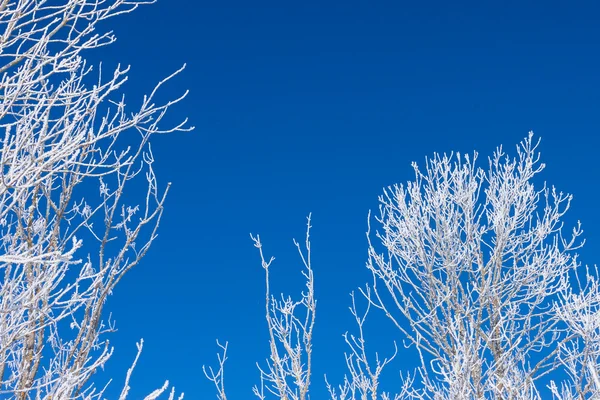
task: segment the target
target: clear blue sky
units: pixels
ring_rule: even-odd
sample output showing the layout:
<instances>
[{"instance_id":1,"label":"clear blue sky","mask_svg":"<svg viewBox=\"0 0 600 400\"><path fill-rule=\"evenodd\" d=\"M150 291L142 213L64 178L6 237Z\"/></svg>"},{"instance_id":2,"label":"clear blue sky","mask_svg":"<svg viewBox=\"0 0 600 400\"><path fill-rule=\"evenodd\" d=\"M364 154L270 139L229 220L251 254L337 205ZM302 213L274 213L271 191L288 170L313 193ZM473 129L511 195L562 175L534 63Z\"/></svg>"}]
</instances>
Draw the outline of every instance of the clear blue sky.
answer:
<instances>
[{"instance_id":1,"label":"clear blue sky","mask_svg":"<svg viewBox=\"0 0 600 400\"><path fill-rule=\"evenodd\" d=\"M600 120L600 6L592 2L448 2L222 1L160 0L157 4L109 22L120 38L115 45L95 53L91 60L132 65L132 76L125 89L133 103L152 84L186 62L189 68L167 88L167 96L191 89L187 100L172 111L173 121L189 115L195 132L158 137L153 142L160 180L173 183L158 239L145 261L122 281L108 305L120 330L110 338L117 350L107 369L119 389L139 337L145 338L145 350L133 378L132 398L139 398L168 378L191 399L214 399L214 390L203 377L201 364L215 364L215 338L231 342L227 372L230 399L248 399L259 375L254 363L268 357L263 308L263 272L248 233L261 233L267 254L278 257L273 268L275 289L294 293L303 285L292 238L303 239L306 214L313 212L313 259L319 305L314 345L315 355L313 399L324 398L323 372L336 382L344 371L342 332L354 328L348 310L349 292L367 281L365 233L368 209L375 209L382 187L412 179L411 163L435 152L478 150L485 157L500 143L510 150L533 129L542 139L542 156L548 166L542 178L576 197L568 221L582 220L588 242L582 260L590 264L598 261L600 236L598 151ZM388 351L396 331L376 315L371 324L373 350ZM387 371L394 378L401 361Z\"/></svg>"}]
</instances>

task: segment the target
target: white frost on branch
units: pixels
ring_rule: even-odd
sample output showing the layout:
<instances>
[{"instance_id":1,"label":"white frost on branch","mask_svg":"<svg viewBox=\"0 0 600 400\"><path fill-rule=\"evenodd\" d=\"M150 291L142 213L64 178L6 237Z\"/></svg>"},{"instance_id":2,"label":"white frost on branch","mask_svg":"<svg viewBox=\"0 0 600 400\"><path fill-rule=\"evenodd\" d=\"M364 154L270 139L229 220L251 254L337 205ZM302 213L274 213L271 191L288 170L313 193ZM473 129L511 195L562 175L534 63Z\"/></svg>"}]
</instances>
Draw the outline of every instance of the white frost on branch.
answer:
<instances>
[{"instance_id":1,"label":"white frost on branch","mask_svg":"<svg viewBox=\"0 0 600 400\"><path fill-rule=\"evenodd\" d=\"M600 398L600 276L597 268L581 268L576 252L583 244L579 222L570 233L563 230L564 218L573 197L538 182L538 175L544 168L537 149L539 144L531 134L517 146L516 158L507 156L500 146L489 160L485 169L477 166L477 155L433 155L421 169L414 163L415 179L407 184L388 187L380 198L379 230L372 235L370 225L367 233L369 254L367 265L373 279L361 292L368 304L365 313L358 313L353 294L351 312L358 324L358 335L343 335L351 351L346 356L348 374L340 385L327 384L331 400L483 400L491 399L538 400L549 398L560 400L590 400ZM264 259L260 238L254 238L267 279L267 323L270 336L271 356L260 387L253 390L261 400L271 394L278 399L299 399L308 393L310 362L302 363L302 351L310 350L315 313L312 270L308 262L305 276L309 290L299 303L283 296L278 302L269 293L269 269L273 260ZM381 389L381 372L394 356L381 360L376 352L374 362L368 358L363 328L368 312L382 311L396 329L397 339L417 353L415 374L401 373L394 396Z\"/></svg>"},{"instance_id":2,"label":"white frost on branch","mask_svg":"<svg viewBox=\"0 0 600 400\"><path fill-rule=\"evenodd\" d=\"M267 368L263 368L258 365L261 375L261 384L253 389L255 395L261 400L266 398L265 390L283 400L307 400L311 379L312 355L312 341L316 310L316 301L314 295L314 282L311 261L310 231L311 226L311 215L307 219L307 228L305 242L305 253L297 241L294 242L304 266L302 273L306 281L306 291L302 293L302 300L296 301L281 294L281 300L277 300L270 292L270 268L274 258L265 260L259 235L251 237L259 252L262 266L265 272L266 295L265 300L265 316L267 323L269 335L270 357L267 361Z\"/></svg>"},{"instance_id":3,"label":"white frost on branch","mask_svg":"<svg viewBox=\"0 0 600 400\"><path fill-rule=\"evenodd\" d=\"M92 375L103 367L113 352L103 334L114 330L113 322L104 320L103 310L106 300L125 273L140 262L155 238L168 188L158 190L149 141L153 134L187 130L186 121L166 129L161 125L168 109L183 99L187 93L163 104L155 100L158 89L182 69L159 82L136 110L127 110L120 90L130 69L118 66L111 73L94 73L83 57L86 51L111 44L115 39L113 33L99 30L98 23L155 1L121 0L0 0L0 397L21 400L37 398L68 399L101 399L105 389L97 390ZM139 204L126 204L127 185L141 172L148 189ZM121 399L128 394L130 370ZM166 390L166 386L147 397L153 399ZM91 190L96 184L100 193Z\"/></svg>"}]
</instances>

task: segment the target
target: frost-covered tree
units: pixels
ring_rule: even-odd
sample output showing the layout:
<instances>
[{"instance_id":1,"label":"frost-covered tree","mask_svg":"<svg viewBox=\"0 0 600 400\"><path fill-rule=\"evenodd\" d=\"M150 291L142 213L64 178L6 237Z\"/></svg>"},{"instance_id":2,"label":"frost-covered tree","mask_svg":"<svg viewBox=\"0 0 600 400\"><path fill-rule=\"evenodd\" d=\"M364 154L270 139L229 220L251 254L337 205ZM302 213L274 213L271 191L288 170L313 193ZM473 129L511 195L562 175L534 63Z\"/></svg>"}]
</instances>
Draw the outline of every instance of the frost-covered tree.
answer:
<instances>
[{"instance_id":1,"label":"frost-covered tree","mask_svg":"<svg viewBox=\"0 0 600 400\"><path fill-rule=\"evenodd\" d=\"M100 30L99 23L154 1L119 0L0 0L0 381L0 399L100 399L105 385L94 381L93 374L106 363L112 353L105 334L115 328L102 307L121 278L144 257L156 236L168 188L157 185L149 141L153 134L185 130L185 122L164 129L160 123L170 106L180 101L185 95L165 103L155 103L157 89L175 74L158 83L137 109L127 109L120 88L126 82L129 69L119 66L107 73L100 68L96 71L84 59L88 51L111 44L115 39L113 33ZM127 187L136 178L146 187L145 195L139 198L128 194ZM126 399L131 371L126 375L121 399ZM168 389L166 384L146 398L153 400Z\"/></svg>"},{"instance_id":2,"label":"frost-covered tree","mask_svg":"<svg viewBox=\"0 0 600 400\"><path fill-rule=\"evenodd\" d=\"M414 181L386 188L381 198L376 232L367 231L369 257L366 265L374 280L360 290L368 306L363 314L358 311L353 296L351 311L357 321L358 335L344 335L350 350L346 357L349 374L339 386L327 384L332 400L421 399L444 400L507 399L553 399L567 400L600 398L600 288L597 269L580 267L576 251L583 243L579 224L568 233L563 230L563 217L569 208L572 197L540 182L536 176L544 169L537 148L532 132L517 148L515 157L507 156L500 146L483 168L479 166L477 153L467 157L461 154L435 155L426 161L423 169L414 164ZM261 369L261 386L254 391L259 398L306 399L310 380L311 339L316 307L309 251L306 258L307 291L298 303L284 297L281 302L269 296L268 273L271 262L265 262L259 240L255 239L267 277L267 315L271 353L266 370ZM363 329L369 309L382 311L391 322L390 329L397 329L398 341L406 344L418 354L419 365L414 373L401 372L394 396L382 390L379 374L392 358L368 360ZM217 384L220 399L225 400L222 357L219 371L207 375Z\"/></svg>"}]
</instances>

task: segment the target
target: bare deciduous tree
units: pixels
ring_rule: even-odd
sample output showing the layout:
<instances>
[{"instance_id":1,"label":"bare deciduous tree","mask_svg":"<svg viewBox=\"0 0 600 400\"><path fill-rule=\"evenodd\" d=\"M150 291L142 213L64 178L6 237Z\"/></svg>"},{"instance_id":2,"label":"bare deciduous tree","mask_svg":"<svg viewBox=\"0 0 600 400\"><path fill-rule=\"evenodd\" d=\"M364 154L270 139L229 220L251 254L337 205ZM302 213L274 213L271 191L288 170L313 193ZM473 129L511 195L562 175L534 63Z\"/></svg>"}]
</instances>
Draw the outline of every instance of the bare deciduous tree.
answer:
<instances>
[{"instance_id":1,"label":"bare deciduous tree","mask_svg":"<svg viewBox=\"0 0 600 400\"><path fill-rule=\"evenodd\" d=\"M380 198L380 214L375 219L380 226L376 233L367 232L369 251L367 266L373 277L372 283L360 289L368 305L365 315L358 313L353 296L351 311L358 323L359 337L344 335L351 351L346 357L349 375L338 388L326 383L333 400L365 399L539 399L551 397L559 400L600 399L600 287L597 270L579 266L576 251L583 243L579 224L567 235L563 230L563 217L569 208L572 197L537 181L537 176L545 166L539 162L538 143L531 133L517 148L516 158L508 157L500 146L489 160L487 169L477 166L477 155L436 155L426 161L423 171L414 163L415 179L410 183L388 187ZM382 311L398 330L398 339L416 350L419 362L415 374L400 374L399 394L384 393L380 386L380 373L391 359L369 361L362 329L370 308ZM288 351L282 359L271 344L270 372L265 374L277 389L271 391L277 399L298 398L308 390L300 379L297 391L282 391L285 376L299 376L297 364L311 368L300 360L300 352ZM279 332L290 332L268 319L285 309L283 321L295 320L293 308L273 308L267 319L271 338L287 339ZM314 322L313 270L307 276L312 317ZM297 349L310 348L310 342L302 341ZM266 398L265 393L254 391L260 399ZM263 267L269 268L261 253Z\"/></svg>"},{"instance_id":2,"label":"bare deciduous tree","mask_svg":"<svg viewBox=\"0 0 600 400\"><path fill-rule=\"evenodd\" d=\"M126 110L124 97L119 93L130 69L119 66L108 74L94 71L84 59L84 52L111 44L115 39L113 33L99 31L98 23L154 1L122 0L0 0L0 126L3 132L0 151L0 397L15 399L100 399L104 389L91 379L94 373L106 363L113 352L103 334L115 328L102 312L106 300L125 273L140 262L155 238L168 188L160 189L153 171L153 157L148 141L153 134L187 130L185 121L168 129L161 128L161 121L170 106L180 101L185 95L163 104L156 104L156 94L160 87L180 71L159 82L136 111ZM147 181L144 198L133 199L125 189L136 178ZM146 398L153 400L168 389L166 384ZM120 398L125 399L129 390L130 369Z\"/></svg>"}]
</instances>

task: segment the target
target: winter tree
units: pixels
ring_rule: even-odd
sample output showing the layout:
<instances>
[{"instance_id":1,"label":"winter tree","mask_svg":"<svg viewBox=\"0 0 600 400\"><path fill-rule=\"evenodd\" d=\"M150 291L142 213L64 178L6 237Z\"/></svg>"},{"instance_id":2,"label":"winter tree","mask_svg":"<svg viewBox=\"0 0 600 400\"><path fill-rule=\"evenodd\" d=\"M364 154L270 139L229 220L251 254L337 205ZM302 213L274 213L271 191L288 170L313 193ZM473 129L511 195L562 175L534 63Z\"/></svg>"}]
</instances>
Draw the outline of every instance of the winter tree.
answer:
<instances>
[{"instance_id":1,"label":"winter tree","mask_svg":"<svg viewBox=\"0 0 600 400\"><path fill-rule=\"evenodd\" d=\"M93 374L105 365L113 351L104 334L115 329L104 307L107 298L124 275L144 257L156 236L168 188L156 182L149 140L155 134L186 130L185 122L164 128L161 123L168 109L186 95L165 103L156 103L155 96L161 86L180 71L158 83L137 109L128 109L120 91L130 69L119 66L109 72L86 63L85 56L88 51L111 44L116 39L112 32L101 31L98 25L107 19L131 12L141 5L154 2L139 0L0 0L0 233L0 397L4 399L101 399L106 383L94 382ZM126 189L135 180L145 182L145 194L138 199ZM118 381L125 382L120 398L126 399L132 370ZM166 384L146 398L153 400L168 389Z\"/></svg>"},{"instance_id":2,"label":"winter tree","mask_svg":"<svg viewBox=\"0 0 600 400\"><path fill-rule=\"evenodd\" d=\"M378 228L367 233L369 256L366 265L373 277L373 281L359 289L367 310L359 313L353 294L351 311L357 322L357 333L344 335L349 348L346 358L348 375L339 386L326 382L332 400L421 399L443 400L492 399L549 399L567 400L600 398L600 292L597 269L581 267L575 251L583 244L580 225L569 231L563 228L563 217L569 208L572 197L540 182L538 175L544 168L537 149L539 142L531 134L518 146L515 156L508 156L500 146L482 167L477 155L435 155L427 160L422 168L413 163L415 178L406 184L386 188L380 198L379 215L373 218ZM260 367L260 385L253 390L258 399L275 398L293 400L307 400L311 375L311 342L316 308L308 233L304 252L299 252L304 262L307 288L298 302L282 296L280 301L270 294L269 276L272 260L265 259L259 237L254 238L266 274L267 292L266 315L271 350L266 367ZM380 384L381 371L393 357L369 359L363 328L369 310L383 312L397 333L398 343L404 343L419 355L416 372L402 371L393 394L384 391ZM218 368L205 370L206 376L216 384L219 400L226 400L223 375L227 349L224 345Z\"/></svg>"}]
</instances>

